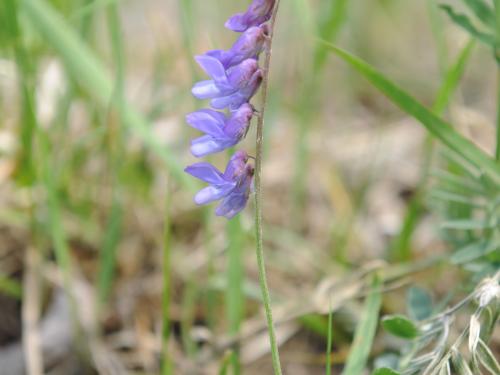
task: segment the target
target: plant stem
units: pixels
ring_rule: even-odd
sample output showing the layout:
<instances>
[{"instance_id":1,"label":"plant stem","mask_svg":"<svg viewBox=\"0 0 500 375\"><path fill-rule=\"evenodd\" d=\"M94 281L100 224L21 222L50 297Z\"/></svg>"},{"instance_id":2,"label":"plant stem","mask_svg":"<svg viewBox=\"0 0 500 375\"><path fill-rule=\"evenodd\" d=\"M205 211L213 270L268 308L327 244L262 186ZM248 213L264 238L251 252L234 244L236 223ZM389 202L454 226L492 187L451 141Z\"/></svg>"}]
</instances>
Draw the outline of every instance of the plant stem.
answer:
<instances>
[{"instance_id":1,"label":"plant stem","mask_svg":"<svg viewBox=\"0 0 500 375\"><path fill-rule=\"evenodd\" d=\"M496 142L495 159L500 163L500 45L500 0L494 0L494 5L496 17L496 47L494 51L497 65L497 117Z\"/></svg>"},{"instance_id":2,"label":"plant stem","mask_svg":"<svg viewBox=\"0 0 500 375\"><path fill-rule=\"evenodd\" d=\"M259 272L259 280L263 301L268 328L271 350L273 367L275 375L281 375L282 373L272 314L270 296L267 281L265 267L263 245L262 222L262 191L261 178L263 151L263 137L264 117L266 108L268 87L269 71L272 52L272 44L274 33L274 28L280 1L277 0L275 6L270 23L269 40L268 47L265 54L264 70L264 74L262 86L262 106L260 115L258 119L256 134L256 149L255 172L255 218L256 240L256 253Z\"/></svg>"},{"instance_id":3,"label":"plant stem","mask_svg":"<svg viewBox=\"0 0 500 375\"><path fill-rule=\"evenodd\" d=\"M162 315L162 345L161 368L161 375L172 375L173 371L173 361L170 355L168 346L171 331L170 312L172 273L171 262L171 226L170 215L171 197L170 182L167 188L164 223L163 250L163 257L162 261L163 275Z\"/></svg>"},{"instance_id":4,"label":"plant stem","mask_svg":"<svg viewBox=\"0 0 500 375\"><path fill-rule=\"evenodd\" d=\"M496 146L495 157L498 163L499 161L500 163L500 66L498 67L497 68L497 115L496 142Z\"/></svg>"}]
</instances>

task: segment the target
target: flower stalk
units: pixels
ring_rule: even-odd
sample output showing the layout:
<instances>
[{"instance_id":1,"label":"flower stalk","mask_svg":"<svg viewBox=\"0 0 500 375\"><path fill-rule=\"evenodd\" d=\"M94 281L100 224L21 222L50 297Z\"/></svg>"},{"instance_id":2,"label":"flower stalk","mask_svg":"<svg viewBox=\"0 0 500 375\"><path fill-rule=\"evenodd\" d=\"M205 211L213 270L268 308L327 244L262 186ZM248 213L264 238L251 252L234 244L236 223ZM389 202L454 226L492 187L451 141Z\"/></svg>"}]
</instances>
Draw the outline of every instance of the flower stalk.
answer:
<instances>
[{"instance_id":1,"label":"flower stalk","mask_svg":"<svg viewBox=\"0 0 500 375\"><path fill-rule=\"evenodd\" d=\"M272 313L270 295L267 280L265 266L263 244L262 215L262 180L263 140L263 134L265 114L267 103L270 64L272 55L272 45L277 14L279 7L280 0L277 0L274 7L269 26L269 38L267 47L265 53L263 69L262 96L262 104L257 123L256 134L256 149L254 179L255 193L255 219L256 241L256 252L259 274L259 280L268 328L271 350L273 367L275 375L282 373Z\"/></svg>"}]
</instances>

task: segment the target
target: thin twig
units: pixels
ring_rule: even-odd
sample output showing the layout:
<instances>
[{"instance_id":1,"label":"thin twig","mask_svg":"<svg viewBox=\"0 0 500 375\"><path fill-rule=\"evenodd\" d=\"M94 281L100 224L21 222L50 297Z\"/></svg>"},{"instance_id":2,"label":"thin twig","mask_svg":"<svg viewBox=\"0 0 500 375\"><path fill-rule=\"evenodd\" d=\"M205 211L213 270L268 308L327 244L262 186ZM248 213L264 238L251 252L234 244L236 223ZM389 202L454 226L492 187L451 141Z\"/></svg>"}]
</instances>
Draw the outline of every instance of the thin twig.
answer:
<instances>
[{"instance_id":1,"label":"thin twig","mask_svg":"<svg viewBox=\"0 0 500 375\"><path fill-rule=\"evenodd\" d=\"M270 65L272 53L272 44L276 19L280 1L277 0L273 12L270 23L269 34L269 40L265 55L265 60L263 68L262 97L262 106L258 120L256 134L256 149L255 172L255 218L256 240L256 253L259 272L259 279L269 334L271 349L273 367L275 375L281 375L282 373L272 314L270 296L267 281L265 267L263 247L262 220L262 191L261 178L263 151L263 138L264 116L266 108Z\"/></svg>"}]
</instances>

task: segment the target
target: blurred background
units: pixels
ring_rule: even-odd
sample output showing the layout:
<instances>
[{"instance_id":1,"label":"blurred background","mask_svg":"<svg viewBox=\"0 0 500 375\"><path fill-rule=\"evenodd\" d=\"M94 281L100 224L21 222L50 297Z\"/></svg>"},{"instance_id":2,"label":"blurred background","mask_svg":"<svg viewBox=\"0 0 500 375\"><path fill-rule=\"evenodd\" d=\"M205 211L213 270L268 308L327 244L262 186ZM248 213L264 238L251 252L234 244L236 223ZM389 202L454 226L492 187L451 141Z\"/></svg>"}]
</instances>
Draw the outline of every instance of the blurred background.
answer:
<instances>
[{"instance_id":1,"label":"blurred background","mask_svg":"<svg viewBox=\"0 0 500 375\"><path fill-rule=\"evenodd\" d=\"M214 206L196 207L191 198L200 184L181 170L197 160L189 154L189 140L198 134L184 123L184 115L204 106L189 94L194 81L205 79L192 57L210 49L228 49L237 36L222 26L229 16L248 7L249 0L3 0L0 6L0 252L0 374L95 374L159 374L162 359L174 364L173 374L217 374L231 363L233 373L272 374L254 251L253 202L232 222L213 215ZM331 54L316 39L323 38L361 56L431 109L446 73L470 40L433 1L282 0L274 44L265 132L265 155L263 167L265 254L283 365L286 374L324 374L328 337L333 339L331 358L338 374L346 360L375 269L382 273L383 298L380 313L405 313L405 293L416 285L446 305L470 292L468 272L443 261L463 238L442 230L439 223L456 208L426 194L443 153L419 124L401 112L352 69ZM457 129L492 155L495 137L496 67L489 50L479 44L472 46L458 86L440 111ZM400 343L379 329L369 361L398 351ZM254 154L255 123L240 147ZM209 158L219 169L224 167L228 155ZM496 334L489 348L500 354L500 336ZM490 260L490 271L499 264Z\"/></svg>"}]
</instances>

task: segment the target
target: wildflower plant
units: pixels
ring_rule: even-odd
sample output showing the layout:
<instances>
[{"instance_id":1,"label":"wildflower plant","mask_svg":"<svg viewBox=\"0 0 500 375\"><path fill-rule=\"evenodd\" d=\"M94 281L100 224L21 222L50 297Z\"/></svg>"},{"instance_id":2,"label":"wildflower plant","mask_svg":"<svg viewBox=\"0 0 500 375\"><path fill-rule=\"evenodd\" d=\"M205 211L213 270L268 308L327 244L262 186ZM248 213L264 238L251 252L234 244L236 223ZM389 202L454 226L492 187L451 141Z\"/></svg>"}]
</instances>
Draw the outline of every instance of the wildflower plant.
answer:
<instances>
[{"instance_id":1,"label":"wildflower plant","mask_svg":"<svg viewBox=\"0 0 500 375\"><path fill-rule=\"evenodd\" d=\"M226 22L226 28L242 33L229 50L213 50L195 57L197 63L211 79L196 83L192 89L192 95L201 100L210 99L211 109L203 109L187 115L186 120L191 126L206 134L191 142L191 152L196 158L219 152L237 145L246 135L255 110L249 102L262 84L264 73L259 67L259 56L269 43L269 26L266 22L270 20L275 4L275 0L254 0L245 13L235 15ZM199 163L186 168L186 172L212 185L196 194L195 200L196 204L206 204L224 198L226 198L216 211L217 215L231 218L244 209L250 193L254 168L247 164L249 157L245 152L237 152L231 159L223 175L208 164ZM244 160L241 170L246 175L242 178L231 176L228 181L223 179L228 170L234 169L236 163L240 163ZM217 110L229 109L228 115ZM239 191L237 198L229 192ZM215 179L207 175L221 176Z\"/></svg>"},{"instance_id":2,"label":"wildflower plant","mask_svg":"<svg viewBox=\"0 0 500 375\"><path fill-rule=\"evenodd\" d=\"M187 115L186 120L189 125L205 134L191 141L191 153L197 158L223 151L237 145L247 134L252 119L257 113L250 101L262 85L262 106L259 112L256 133L256 156L251 158L246 151L238 150L232 155L223 173L207 162L201 162L188 166L184 171L209 184L195 195L195 204L202 205L220 200L214 214L231 219L244 209L251 193L255 191L256 254L259 271L259 278L269 335L274 374L282 374L272 315L270 298L265 271L262 234L262 215L261 170L264 117L267 95L267 82L270 65L272 37L280 0L253 0L248 9L229 18L225 25L230 30L241 33L231 48L227 50L212 50L194 58L210 79L196 83L192 89L192 94L199 100L210 100L211 109L202 109ZM263 67L259 67L259 55L265 51ZM220 112L227 109L227 113Z\"/></svg>"}]
</instances>

